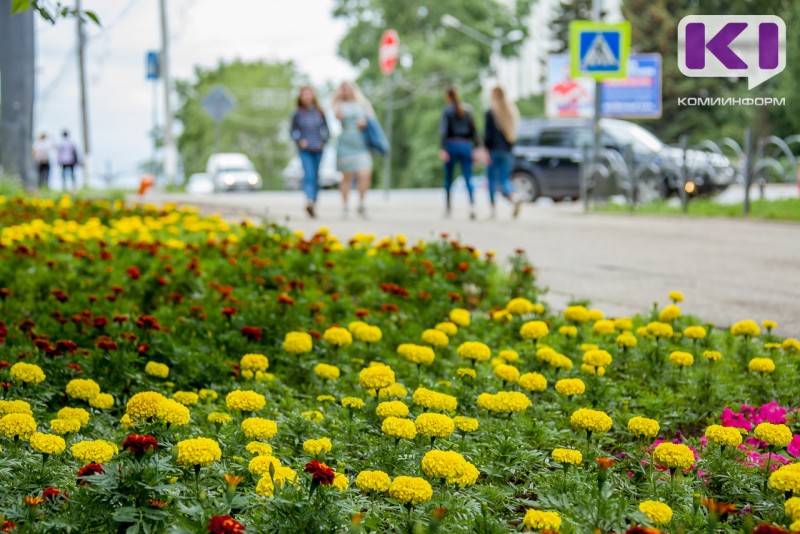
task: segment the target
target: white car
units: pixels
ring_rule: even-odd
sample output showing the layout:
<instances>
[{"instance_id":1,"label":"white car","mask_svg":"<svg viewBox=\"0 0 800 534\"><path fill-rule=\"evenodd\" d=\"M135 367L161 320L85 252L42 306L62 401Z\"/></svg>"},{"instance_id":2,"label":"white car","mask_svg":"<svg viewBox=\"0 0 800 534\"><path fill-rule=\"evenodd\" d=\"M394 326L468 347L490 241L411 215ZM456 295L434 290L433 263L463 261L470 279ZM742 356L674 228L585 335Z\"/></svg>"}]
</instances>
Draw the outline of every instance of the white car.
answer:
<instances>
[{"instance_id":1,"label":"white car","mask_svg":"<svg viewBox=\"0 0 800 534\"><path fill-rule=\"evenodd\" d=\"M323 151L319 172L319 185L321 189L337 188L342 180L342 173L336 170L336 150L334 146L328 146ZM302 182L304 174L301 162L298 155L294 155L282 172L284 183L284 188L288 190L298 190L302 188Z\"/></svg>"},{"instance_id":2,"label":"white car","mask_svg":"<svg viewBox=\"0 0 800 534\"><path fill-rule=\"evenodd\" d=\"M213 184L214 191L253 190L262 190L262 179L250 160L245 154L237 153L218 153L210 155L205 172L210 178Z\"/></svg>"}]
</instances>

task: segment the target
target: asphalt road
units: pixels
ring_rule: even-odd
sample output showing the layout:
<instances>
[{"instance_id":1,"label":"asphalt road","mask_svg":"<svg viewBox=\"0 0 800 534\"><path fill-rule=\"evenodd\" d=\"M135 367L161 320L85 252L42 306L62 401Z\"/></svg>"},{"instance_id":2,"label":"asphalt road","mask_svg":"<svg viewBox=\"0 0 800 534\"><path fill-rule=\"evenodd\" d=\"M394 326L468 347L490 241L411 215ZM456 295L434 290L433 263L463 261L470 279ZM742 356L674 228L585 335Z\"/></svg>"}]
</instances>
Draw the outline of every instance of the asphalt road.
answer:
<instances>
[{"instance_id":1,"label":"asphalt road","mask_svg":"<svg viewBox=\"0 0 800 534\"><path fill-rule=\"evenodd\" d=\"M413 239L431 239L445 232L483 250L495 250L500 258L510 256L516 248L525 248L537 269L539 283L548 289L547 302L561 309L573 298L588 299L610 317L647 312L655 301L666 305L669 290L682 290L687 298L681 308L721 327L743 319L776 320L781 335L800 337L800 224L726 219L584 214L578 204L541 201L524 207L518 220L512 220L508 203L499 204L497 219L489 220L485 192L479 192L479 220L469 221L465 192L456 193L452 218L443 218L443 193L437 190L393 191L388 201L381 190L369 193L367 221L356 216L353 203L349 217L343 217L339 192L326 191L321 194L318 219L309 221L303 209L305 203L300 192L238 193L199 195L153 193L146 201L194 204L230 218L266 217L310 233L324 224L343 239L357 232L374 233L379 236L402 233Z\"/></svg>"}]
</instances>

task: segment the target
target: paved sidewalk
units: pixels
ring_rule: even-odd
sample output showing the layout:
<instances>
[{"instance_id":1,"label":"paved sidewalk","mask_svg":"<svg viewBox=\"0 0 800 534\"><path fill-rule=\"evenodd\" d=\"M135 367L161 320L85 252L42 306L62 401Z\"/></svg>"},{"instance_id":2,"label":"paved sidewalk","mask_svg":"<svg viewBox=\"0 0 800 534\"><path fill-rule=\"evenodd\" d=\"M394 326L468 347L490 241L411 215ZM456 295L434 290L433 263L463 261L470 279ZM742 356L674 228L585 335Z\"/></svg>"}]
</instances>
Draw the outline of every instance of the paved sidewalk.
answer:
<instances>
[{"instance_id":1,"label":"paved sidewalk","mask_svg":"<svg viewBox=\"0 0 800 534\"><path fill-rule=\"evenodd\" d=\"M370 193L368 221L358 218L353 211L343 219L338 192L324 191L320 200L319 218L313 222L304 215L302 194L293 192L222 194L197 196L181 194L155 194L147 201L191 203L232 218L265 216L294 228L311 231L323 225L344 239L359 231L384 235L402 233L411 238L431 239L445 232L483 250L495 250L502 259L519 247L526 249L537 270L540 285L550 288L546 300L560 309L572 298L586 298L609 315L626 315L650 310L653 302L666 303L669 290L682 290L687 297L682 309L723 327L742 319L773 319L779 322L778 334L800 337L800 224L726 219L583 214L578 203L554 203L543 201L524 206L519 220L511 221L509 205L500 203L497 220L488 220L488 205L479 203L479 220L468 221L465 195L456 195L452 219L443 218L443 193L437 190L394 191L387 203L381 190Z\"/></svg>"}]
</instances>

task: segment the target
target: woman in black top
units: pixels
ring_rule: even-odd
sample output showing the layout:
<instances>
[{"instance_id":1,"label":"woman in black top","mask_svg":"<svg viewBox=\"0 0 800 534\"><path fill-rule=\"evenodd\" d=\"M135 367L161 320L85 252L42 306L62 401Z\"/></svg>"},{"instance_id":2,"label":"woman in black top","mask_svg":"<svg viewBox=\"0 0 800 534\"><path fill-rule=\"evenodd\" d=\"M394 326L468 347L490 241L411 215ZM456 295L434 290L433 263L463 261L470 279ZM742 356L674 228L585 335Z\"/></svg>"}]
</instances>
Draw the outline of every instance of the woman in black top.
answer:
<instances>
[{"instance_id":1,"label":"woman in black top","mask_svg":"<svg viewBox=\"0 0 800 534\"><path fill-rule=\"evenodd\" d=\"M481 144L480 136L475 125L471 111L463 105L455 88L450 86L446 92L447 105L442 114L440 126L441 142L439 154L441 159L444 163L446 202L446 209L445 216L449 218L451 211L451 188L453 183L455 164L459 164L464 178L469 196L470 206L470 218L475 220L474 199L474 192L472 182L473 149Z\"/></svg>"},{"instance_id":2,"label":"woman in black top","mask_svg":"<svg viewBox=\"0 0 800 534\"><path fill-rule=\"evenodd\" d=\"M490 109L486 111L485 122L484 142L490 156L490 162L487 168L487 174L489 193L491 205L491 217L495 218L495 191L498 185L503 196L513 203L513 218L517 217L520 211L521 201L515 197L510 180L510 176L513 165L513 157L512 152L513 144L517 137L518 117L518 111L515 105L506 98L505 93L501 87L497 86L492 91Z\"/></svg>"},{"instance_id":3,"label":"woman in black top","mask_svg":"<svg viewBox=\"0 0 800 534\"><path fill-rule=\"evenodd\" d=\"M325 115L318 103L316 96L312 88L307 85L301 88L297 100L297 108L292 117L291 128L291 136L297 147L300 160L304 171L303 188L307 199L306 210L310 218L316 218L315 206L319 189L319 170L325 144L329 137L329 132Z\"/></svg>"}]
</instances>

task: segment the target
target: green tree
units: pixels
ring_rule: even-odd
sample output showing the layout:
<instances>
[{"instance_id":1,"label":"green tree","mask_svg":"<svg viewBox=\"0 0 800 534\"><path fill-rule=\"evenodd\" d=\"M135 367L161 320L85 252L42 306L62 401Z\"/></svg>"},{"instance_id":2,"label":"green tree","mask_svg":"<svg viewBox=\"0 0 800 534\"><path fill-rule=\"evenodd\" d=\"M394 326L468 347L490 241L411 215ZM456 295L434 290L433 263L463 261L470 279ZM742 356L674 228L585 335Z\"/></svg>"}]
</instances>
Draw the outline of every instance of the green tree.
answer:
<instances>
[{"instance_id":1,"label":"green tree","mask_svg":"<svg viewBox=\"0 0 800 534\"><path fill-rule=\"evenodd\" d=\"M444 88L453 83L459 88L465 101L471 104L480 124L480 75L489 65L491 48L475 41L454 29L441 25L441 17L446 14L456 17L466 25L486 35L500 37L515 29L526 31L524 17L529 13L531 0L518 0L513 7L497 0L442 0L435 2L420 0L335 0L334 16L347 22L349 29L339 45L339 54L360 70L359 82L382 119L387 101L377 60L380 35L387 28L398 30L402 54L412 59L413 64L399 67L395 75L395 107L393 134L392 163L396 173L395 183L405 187L438 185L441 181L441 165L437 158L439 117L444 103ZM502 47L503 55L517 54L517 44Z\"/></svg>"},{"instance_id":2,"label":"green tree","mask_svg":"<svg viewBox=\"0 0 800 534\"><path fill-rule=\"evenodd\" d=\"M294 87L301 79L293 63L242 62L238 60L228 63L221 62L215 69L196 68L194 81L179 81L175 84L180 103L175 117L183 124L183 130L178 140L178 147L186 175L204 170L208 158L215 150L215 123L201 106L202 99L216 85L223 85L236 99L236 107L222 120L219 150L223 152L240 152L248 155L263 178L266 188L282 188L280 174L291 154L286 129L294 104Z\"/></svg>"},{"instance_id":3,"label":"green tree","mask_svg":"<svg viewBox=\"0 0 800 534\"><path fill-rule=\"evenodd\" d=\"M569 26L572 21L577 20L591 20L592 0L561 0L559 4L554 10L550 25L552 32L553 47L550 49L555 53L562 53L569 50Z\"/></svg>"}]
</instances>

